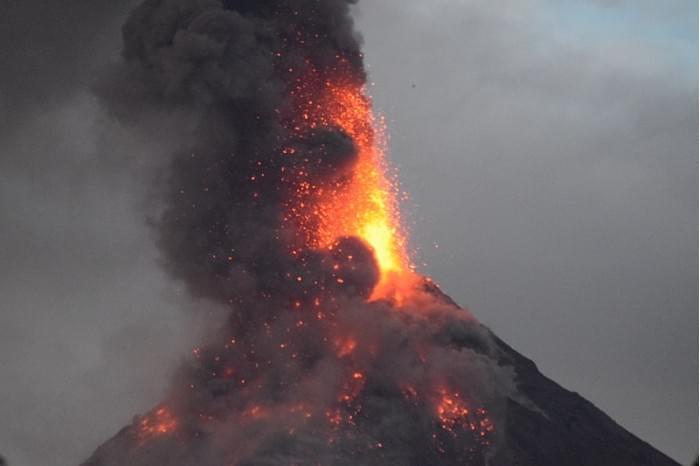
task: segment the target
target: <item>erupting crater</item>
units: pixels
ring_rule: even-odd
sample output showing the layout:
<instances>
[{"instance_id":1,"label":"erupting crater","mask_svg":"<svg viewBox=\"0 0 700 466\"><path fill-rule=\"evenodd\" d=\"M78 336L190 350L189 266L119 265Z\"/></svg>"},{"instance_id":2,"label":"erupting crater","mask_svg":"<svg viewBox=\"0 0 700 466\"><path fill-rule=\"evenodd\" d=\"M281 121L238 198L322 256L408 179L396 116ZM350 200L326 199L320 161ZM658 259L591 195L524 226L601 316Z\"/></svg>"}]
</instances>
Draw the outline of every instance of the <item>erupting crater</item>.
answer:
<instances>
[{"instance_id":1,"label":"erupting crater","mask_svg":"<svg viewBox=\"0 0 700 466\"><path fill-rule=\"evenodd\" d=\"M177 370L162 402L99 448L83 466L285 466L294 465L525 466L670 464L653 455L655 462L635 463L628 448L650 454L587 402L555 385L413 268L399 210L400 190L388 165L384 121L374 115L366 87L366 73L351 15L351 0L145 0L132 11L124 27L124 58L104 96L105 103L126 126L140 127L157 120L151 134L160 143L178 146L162 184L162 201L152 223L165 270L202 303L222 309L226 316ZM590 452L598 450L609 451L606 463ZM574 453L571 457L558 446L568 445Z\"/></svg>"}]
</instances>

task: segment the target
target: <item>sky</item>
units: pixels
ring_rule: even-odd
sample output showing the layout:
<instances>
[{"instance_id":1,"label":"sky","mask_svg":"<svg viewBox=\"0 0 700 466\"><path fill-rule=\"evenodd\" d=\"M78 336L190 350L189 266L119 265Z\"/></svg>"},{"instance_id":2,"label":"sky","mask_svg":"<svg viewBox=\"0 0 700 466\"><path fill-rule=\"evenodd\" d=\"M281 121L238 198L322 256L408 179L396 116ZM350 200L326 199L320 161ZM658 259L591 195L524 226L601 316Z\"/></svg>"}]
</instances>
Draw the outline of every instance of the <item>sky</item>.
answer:
<instances>
[{"instance_id":1,"label":"sky","mask_svg":"<svg viewBox=\"0 0 700 466\"><path fill-rule=\"evenodd\" d=\"M377 108L386 116L390 135L390 155L411 198L403 205L420 269L518 351L533 359L545 374L595 403L623 426L685 465L698 451L697 101L697 1L605 0L572 1L386 0L361 3L356 9ZM75 465L126 423L159 400L172 370L207 329L207 313L163 275L143 204L168 150L124 129L106 115L93 91L96 79L119 55L119 28L132 1L84 0L44 1L3 2L0 13L0 203L0 400L0 452L12 466Z\"/></svg>"}]
</instances>

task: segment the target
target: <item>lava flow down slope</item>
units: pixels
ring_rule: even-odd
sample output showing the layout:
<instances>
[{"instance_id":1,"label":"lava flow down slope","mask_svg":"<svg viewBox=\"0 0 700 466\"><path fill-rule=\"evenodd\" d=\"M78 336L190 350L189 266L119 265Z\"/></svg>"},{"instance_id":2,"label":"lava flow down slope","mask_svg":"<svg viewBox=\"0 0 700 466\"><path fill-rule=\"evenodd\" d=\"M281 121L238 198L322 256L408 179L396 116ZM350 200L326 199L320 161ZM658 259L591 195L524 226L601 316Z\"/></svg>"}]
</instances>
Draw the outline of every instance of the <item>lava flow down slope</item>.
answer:
<instances>
[{"instance_id":1,"label":"lava flow down slope","mask_svg":"<svg viewBox=\"0 0 700 466\"><path fill-rule=\"evenodd\" d=\"M96 451L83 466L384 465L671 465L675 463L627 432L586 401L543 377L532 363L507 346L412 267L398 206L401 194L386 160L383 121L373 114L359 42L350 16L350 0L146 0L133 10L123 28L123 58L100 90L104 103L124 125L163 124L151 137L172 140L178 148L157 190L162 204L153 224L166 272L186 285L191 296L226 310L226 317L176 373L161 403L139 417Z\"/></svg>"}]
</instances>

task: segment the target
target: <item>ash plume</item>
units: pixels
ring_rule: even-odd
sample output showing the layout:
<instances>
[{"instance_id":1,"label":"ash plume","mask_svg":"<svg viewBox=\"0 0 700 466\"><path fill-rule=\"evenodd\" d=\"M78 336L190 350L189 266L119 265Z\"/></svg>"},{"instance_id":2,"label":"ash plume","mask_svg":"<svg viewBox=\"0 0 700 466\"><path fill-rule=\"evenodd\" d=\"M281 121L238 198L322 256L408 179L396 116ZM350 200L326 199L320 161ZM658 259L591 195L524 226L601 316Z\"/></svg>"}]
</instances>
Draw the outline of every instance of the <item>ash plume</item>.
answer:
<instances>
[{"instance_id":1,"label":"ash plume","mask_svg":"<svg viewBox=\"0 0 700 466\"><path fill-rule=\"evenodd\" d=\"M338 72L339 65L350 80L365 80L358 44L348 12L348 1L238 1L184 0L180 1L146 1L134 10L124 28L124 65L102 91L114 112L127 121L141 122L139 115L173 112L187 114L194 128L189 139L178 141L182 148L174 157L163 191L165 206L156 227L167 270L176 278L184 280L195 295L226 302L240 295L231 291L246 282L256 290L271 292L290 287L286 274L298 268L298 261L290 261L285 250L296 234L280 222L286 201L295 185L284 177L304 164L318 183L337 174L353 158L353 143L339 129L329 128L309 134L301 140L285 124L295 111L289 98L290 84L305 78L311 66L322 75ZM280 157L282 149L291 145L304 152L311 162L300 162L300 157ZM164 137L178 139L179 127L171 128ZM307 258L313 263L323 259L316 256Z\"/></svg>"},{"instance_id":2,"label":"ash plume","mask_svg":"<svg viewBox=\"0 0 700 466\"><path fill-rule=\"evenodd\" d=\"M152 222L166 271L175 279L184 282L193 296L216 302L228 311L218 333L193 351L193 357L179 369L162 404L132 422L117 438L101 447L85 465L171 465L408 464L422 465L485 464L497 446L506 397L515 397L511 370L495 363L496 346L490 334L467 312L460 309L427 281L417 279L406 299L369 299L383 274L377 253L362 237L342 235L320 248L309 241L324 220L307 204L322 195L332 196L354 179L362 146L345 127L321 119L323 124L307 124L320 94L334 84L361 90L366 78L358 36L350 16L351 0L146 0L133 11L124 27L123 61L102 86L102 98L119 121L142 129L178 114L172 125L154 125L153 136L178 147L164 173L156 180L161 208Z\"/></svg>"}]
</instances>

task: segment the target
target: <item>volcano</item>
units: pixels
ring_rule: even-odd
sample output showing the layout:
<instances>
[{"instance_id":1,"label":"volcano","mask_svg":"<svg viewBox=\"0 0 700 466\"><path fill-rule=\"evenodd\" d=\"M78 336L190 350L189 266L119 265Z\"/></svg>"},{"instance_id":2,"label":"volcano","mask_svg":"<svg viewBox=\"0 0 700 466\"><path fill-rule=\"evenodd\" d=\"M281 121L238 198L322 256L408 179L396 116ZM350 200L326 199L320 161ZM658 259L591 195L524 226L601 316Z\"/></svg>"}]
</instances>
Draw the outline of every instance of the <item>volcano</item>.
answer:
<instances>
[{"instance_id":1,"label":"volcano","mask_svg":"<svg viewBox=\"0 0 700 466\"><path fill-rule=\"evenodd\" d=\"M348 0L146 0L133 11L124 27L124 55L100 90L104 103L123 124L147 129L150 137L177 147L167 169L156 185L158 208L152 222L166 272L186 285L191 296L223 310L226 317L178 370L163 401L101 446L83 466L364 465L671 465L675 463L621 428L591 404L544 377L533 363L512 349L413 268L398 205L402 195L387 163L383 119L373 113L362 56Z\"/></svg>"}]
</instances>

